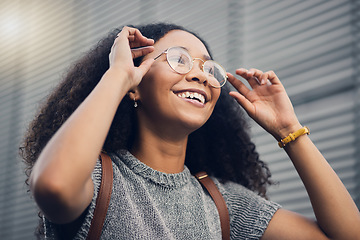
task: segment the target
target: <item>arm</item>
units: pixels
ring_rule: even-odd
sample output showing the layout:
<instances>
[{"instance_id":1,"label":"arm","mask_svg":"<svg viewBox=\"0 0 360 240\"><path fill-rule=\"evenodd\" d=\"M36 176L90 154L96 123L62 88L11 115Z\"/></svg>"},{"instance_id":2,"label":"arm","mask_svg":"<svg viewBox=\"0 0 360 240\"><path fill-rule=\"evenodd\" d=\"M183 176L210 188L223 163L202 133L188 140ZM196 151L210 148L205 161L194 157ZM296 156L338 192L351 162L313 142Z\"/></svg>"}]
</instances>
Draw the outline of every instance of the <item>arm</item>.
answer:
<instances>
[{"instance_id":1,"label":"arm","mask_svg":"<svg viewBox=\"0 0 360 240\"><path fill-rule=\"evenodd\" d=\"M128 91L139 84L143 76L151 66L152 60L144 61L137 69L133 65L133 58L141 56L153 51L153 40L143 37L137 29L125 27L116 39L110 53L110 67L93 90L55 134L46 145L35 164L30 177L30 186L36 201L45 216L56 223L68 223L80 216L92 200L93 192L93 183L91 179L91 175L119 104ZM135 50L130 49L140 46L146 47Z\"/></svg>"},{"instance_id":2,"label":"arm","mask_svg":"<svg viewBox=\"0 0 360 240\"><path fill-rule=\"evenodd\" d=\"M285 150L295 167L308 193L318 223L316 223L297 214L281 209L275 214L268 227L262 239L356 239L360 234L360 214L350 195L336 174L322 155L315 146L307 135L303 135L296 140L286 145ZM278 141L283 138L294 132L302 127L295 114L291 103L281 83L273 71L263 73L262 71L255 69L248 71L244 69L239 69L235 72L246 79L249 83L252 89L248 89L240 80L229 74L229 80L238 91L230 93L244 108L253 119L258 123Z\"/></svg>"}]
</instances>

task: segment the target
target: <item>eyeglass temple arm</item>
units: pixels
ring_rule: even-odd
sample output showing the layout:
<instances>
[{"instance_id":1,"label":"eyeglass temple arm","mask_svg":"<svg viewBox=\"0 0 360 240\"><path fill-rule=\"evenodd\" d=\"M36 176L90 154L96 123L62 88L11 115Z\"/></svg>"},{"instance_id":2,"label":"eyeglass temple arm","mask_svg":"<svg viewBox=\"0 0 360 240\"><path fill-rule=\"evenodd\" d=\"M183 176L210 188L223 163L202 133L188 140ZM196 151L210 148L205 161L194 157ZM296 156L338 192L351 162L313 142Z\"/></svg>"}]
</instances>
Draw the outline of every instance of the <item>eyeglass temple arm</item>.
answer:
<instances>
[{"instance_id":1,"label":"eyeglass temple arm","mask_svg":"<svg viewBox=\"0 0 360 240\"><path fill-rule=\"evenodd\" d=\"M162 52L158 55L158 56L153 59L156 60L163 54L167 52L167 50L166 50Z\"/></svg>"}]
</instances>

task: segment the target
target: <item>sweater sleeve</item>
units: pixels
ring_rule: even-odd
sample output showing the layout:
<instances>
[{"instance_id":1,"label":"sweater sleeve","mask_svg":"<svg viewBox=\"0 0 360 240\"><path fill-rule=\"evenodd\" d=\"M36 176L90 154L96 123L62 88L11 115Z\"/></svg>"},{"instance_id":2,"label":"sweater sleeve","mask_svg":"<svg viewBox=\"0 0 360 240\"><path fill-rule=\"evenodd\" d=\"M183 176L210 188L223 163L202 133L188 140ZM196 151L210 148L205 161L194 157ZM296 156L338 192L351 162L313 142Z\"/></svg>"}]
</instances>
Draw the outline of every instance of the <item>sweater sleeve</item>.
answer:
<instances>
[{"instance_id":1,"label":"sweater sleeve","mask_svg":"<svg viewBox=\"0 0 360 240\"><path fill-rule=\"evenodd\" d=\"M222 184L215 180L215 181L223 195L229 211L230 219L230 223L231 239L252 239L250 240L260 239L264 233L272 217L281 206L274 202L266 200L255 193L239 184L229 182Z\"/></svg>"}]
</instances>

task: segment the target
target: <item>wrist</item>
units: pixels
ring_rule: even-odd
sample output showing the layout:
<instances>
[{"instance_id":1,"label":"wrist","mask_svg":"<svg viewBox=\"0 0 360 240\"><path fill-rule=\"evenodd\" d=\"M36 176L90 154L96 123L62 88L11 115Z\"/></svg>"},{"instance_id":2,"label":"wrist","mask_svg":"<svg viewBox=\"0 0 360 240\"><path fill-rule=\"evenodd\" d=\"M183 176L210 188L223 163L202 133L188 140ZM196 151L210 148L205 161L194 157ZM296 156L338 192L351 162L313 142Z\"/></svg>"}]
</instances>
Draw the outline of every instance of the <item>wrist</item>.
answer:
<instances>
[{"instance_id":1,"label":"wrist","mask_svg":"<svg viewBox=\"0 0 360 240\"><path fill-rule=\"evenodd\" d=\"M127 77L126 73L124 73L121 71L116 69L112 69L110 68L105 72L100 81L97 87L101 88L104 92L105 91L107 96L112 99L119 104L127 93L128 93L131 88L131 83Z\"/></svg>"},{"instance_id":2,"label":"wrist","mask_svg":"<svg viewBox=\"0 0 360 240\"><path fill-rule=\"evenodd\" d=\"M298 130L304 127L298 122L296 123L280 129L274 134L275 139L278 141L285 138L285 137L289 136L289 134L293 133Z\"/></svg>"},{"instance_id":3,"label":"wrist","mask_svg":"<svg viewBox=\"0 0 360 240\"><path fill-rule=\"evenodd\" d=\"M123 89L127 92L128 91L134 87L131 80L131 74L123 70L112 67L110 67L105 73L102 78L105 79L109 79L110 82L114 84L119 84L117 89Z\"/></svg>"},{"instance_id":4,"label":"wrist","mask_svg":"<svg viewBox=\"0 0 360 240\"><path fill-rule=\"evenodd\" d=\"M310 133L310 132L309 128L305 126L306 127L303 127L294 132L291 133L286 137L282 139L278 142L278 146L281 148L283 148L288 144L294 141L298 138L304 135L309 135Z\"/></svg>"}]
</instances>

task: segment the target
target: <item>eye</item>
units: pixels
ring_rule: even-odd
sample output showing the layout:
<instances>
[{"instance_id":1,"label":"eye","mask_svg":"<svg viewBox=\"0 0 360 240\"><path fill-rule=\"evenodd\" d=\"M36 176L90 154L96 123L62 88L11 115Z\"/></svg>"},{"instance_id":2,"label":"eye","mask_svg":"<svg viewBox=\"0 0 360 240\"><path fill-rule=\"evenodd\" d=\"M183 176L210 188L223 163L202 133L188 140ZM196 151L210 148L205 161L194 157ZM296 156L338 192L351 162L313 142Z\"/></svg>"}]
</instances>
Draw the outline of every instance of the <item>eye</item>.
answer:
<instances>
[{"instance_id":1,"label":"eye","mask_svg":"<svg viewBox=\"0 0 360 240\"><path fill-rule=\"evenodd\" d=\"M170 66L172 68L177 72L183 74L184 74L190 71L192 62L191 63L191 58L185 49L183 49L179 47L173 47L175 48L170 48L167 54L167 59Z\"/></svg>"},{"instance_id":2,"label":"eye","mask_svg":"<svg viewBox=\"0 0 360 240\"><path fill-rule=\"evenodd\" d=\"M175 56L171 56L169 59L169 61L175 64L180 65L186 65L188 62L188 60L186 56L184 55L173 55Z\"/></svg>"},{"instance_id":3,"label":"eye","mask_svg":"<svg viewBox=\"0 0 360 240\"><path fill-rule=\"evenodd\" d=\"M212 67L208 69L208 73L214 76L214 68Z\"/></svg>"},{"instance_id":4,"label":"eye","mask_svg":"<svg viewBox=\"0 0 360 240\"><path fill-rule=\"evenodd\" d=\"M214 66L210 66L210 64L205 64L204 67L204 72L205 72L211 75L212 76L214 76L215 71Z\"/></svg>"},{"instance_id":5,"label":"eye","mask_svg":"<svg viewBox=\"0 0 360 240\"><path fill-rule=\"evenodd\" d=\"M188 61L186 61L186 57L184 55L180 55L182 56L179 56L178 60L178 64L184 64Z\"/></svg>"}]
</instances>

